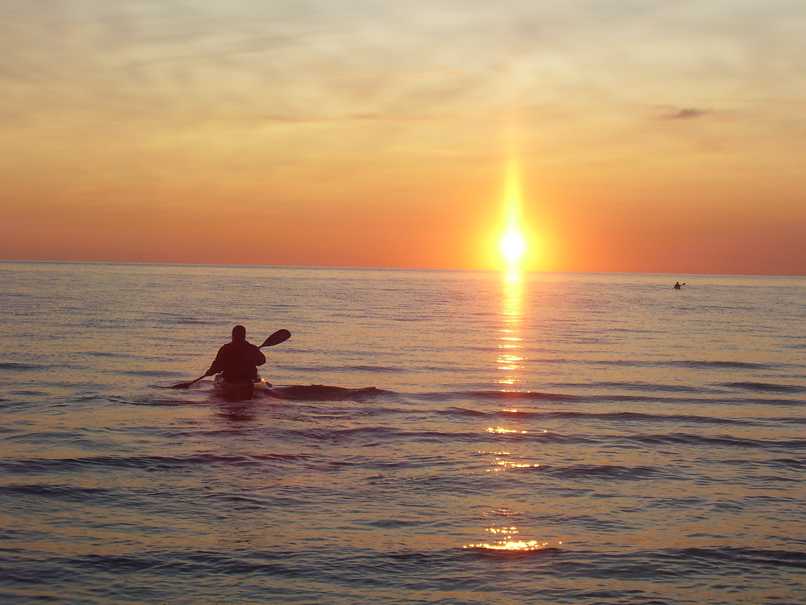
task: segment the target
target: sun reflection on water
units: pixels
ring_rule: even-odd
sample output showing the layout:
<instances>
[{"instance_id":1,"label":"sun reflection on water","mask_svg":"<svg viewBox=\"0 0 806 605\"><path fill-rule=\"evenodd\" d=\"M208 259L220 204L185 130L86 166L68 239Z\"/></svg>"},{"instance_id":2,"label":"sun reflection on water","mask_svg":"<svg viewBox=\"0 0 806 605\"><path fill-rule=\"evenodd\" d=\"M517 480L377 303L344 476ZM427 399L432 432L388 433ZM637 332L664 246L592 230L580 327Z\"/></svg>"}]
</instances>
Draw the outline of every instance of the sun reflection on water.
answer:
<instances>
[{"instance_id":1,"label":"sun reflection on water","mask_svg":"<svg viewBox=\"0 0 806 605\"><path fill-rule=\"evenodd\" d=\"M496 434L528 434L528 431L524 430L512 429L507 428L498 426L494 427L488 427L485 432Z\"/></svg>"},{"instance_id":2,"label":"sun reflection on water","mask_svg":"<svg viewBox=\"0 0 806 605\"><path fill-rule=\"evenodd\" d=\"M550 542L546 541L530 540L525 540L515 537L520 535L519 527L513 526L507 526L505 527L491 527L485 528L486 532L498 538L497 540L490 542L473 543L464 545L462 548L487 551L526 552L541 550L552 547ZM557 542L560 546L563 542Z\"/></svg>"},{"instance_id":3,"label":"sun reflection on water","mask_svg":"<svg viewBox=\"0 0 806 605\"><path fill-rule=\"evenodd\" d=\"M508 451L486 451L479 454L493 455L493 459L490 463L490 468L486 468L486 472L499 472L513 470L541 468L541 463L521 462L506 458L506 456L512 456L512 453Z\"/></svg>"},{"instance_id":4,"label":"sun reflection on water","mask_svg":"<svg viewBox=\"0 0 806 605\"><path fill-rule=\"evenodd\" d=\"M510 268L503 276L499 335L497 344L496 367L500 374L496 383L514 389L523 382L521 375L525 360L523 330L523 275L516 268ZM462 548L482 551L519 553L536 551L557 546L560 542L553 544L549 542L522 538L518 527L513 525L487 527L485 531L495 538L489 541L466 544ZM506 457L513 455L511 451L478 451L483 455L489 455L493 457L486 472L490 473L539 468L540 464L513 460ZM490 426L485 429L487 433L504 436L529 434L528 430L499 426ZM504 407L499 412L518 416L522 410L514 407ZM500 508L492 512L496 515L508 517L515 514L507 508ZM523 415L512 418L523 419Z\"/></svg>"},{"instance_id":5,"label":"sun reflection on water","mask_svg":"<svg viewBox=\"0 0 806 605\"><path fill-rule=\"evenodd\" d=\"M501 287L502 296L501 319L497 347L496 366L500 374L496 381L500 385L511 387L518 385L521 381L519 374L525 360L523 353L523 338L521 334L523 315L522 307L523 289L523 276L519 271L513 269L504 273Z\"/></svg>"},{"instance_id":6,"label":"sun reflection on water","mask_svg":"<svg viewBox=\"0 0 806 605\"><path fill-rule=\"evenodd\" d=\"M494 461L494 467L489 469L488 472L499 472L514 469L539 468L541 465L538 463L529 463L513 462L508 460L498 459Z\"/></svg>"}]
</instances>

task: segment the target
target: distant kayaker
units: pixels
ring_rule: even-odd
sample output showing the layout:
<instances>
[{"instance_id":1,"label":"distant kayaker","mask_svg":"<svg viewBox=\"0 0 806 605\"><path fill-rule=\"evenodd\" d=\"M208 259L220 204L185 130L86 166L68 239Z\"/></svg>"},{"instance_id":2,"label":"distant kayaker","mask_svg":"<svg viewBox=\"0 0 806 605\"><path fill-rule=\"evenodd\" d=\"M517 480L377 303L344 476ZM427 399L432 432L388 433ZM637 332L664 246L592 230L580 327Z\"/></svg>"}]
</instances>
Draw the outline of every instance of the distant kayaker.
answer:
<instances>
[{"instance_id":1,"label":"distant kayaker","mask_svg":"<svg viewBox=\"0 0 806 605\"><path fill-rule=\"evenodd\" d=\"M674 288L675 289L681 289L683 285L687 285L685 283L685 281L682 285L679 281L675 283Z\"/></svg>"},{"instance_id":2,"label":"distant kayaker","mask_svg":"<svg viewBox=\"0 0 806 605\"><path fill-rule=\"evenodd\" d=\"M214 361L204 376L212 376L219 373L223 373L224 381L233 382L253 380L258 378L257 367L266 363L266 358L259 348L246 340L246 328L241 325L236 325L232 330L232 340L220 348Z\"/></svg>"}]
</instances>

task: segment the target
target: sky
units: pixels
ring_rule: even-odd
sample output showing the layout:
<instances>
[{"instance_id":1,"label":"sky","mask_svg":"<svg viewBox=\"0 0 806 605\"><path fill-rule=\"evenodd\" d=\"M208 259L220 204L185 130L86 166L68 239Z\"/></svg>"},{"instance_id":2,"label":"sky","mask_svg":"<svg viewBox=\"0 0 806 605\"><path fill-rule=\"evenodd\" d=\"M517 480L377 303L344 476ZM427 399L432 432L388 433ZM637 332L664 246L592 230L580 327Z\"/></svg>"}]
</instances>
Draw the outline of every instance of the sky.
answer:
<instances>
[{"instance_id":1,"label":"sky","mask_svg":"<svg viewBox=\"0 0 806 605\"><path fill-rule=\"evenodd\" d=\"M501 266L498 242L515 205L528 248L523 266L530 270L806 274L806 4L801 0L598 1L352 0L185 0L179 1L7 0L0 5L0 259L36 259L493 269Z\"/></svg>"}]
</instances>

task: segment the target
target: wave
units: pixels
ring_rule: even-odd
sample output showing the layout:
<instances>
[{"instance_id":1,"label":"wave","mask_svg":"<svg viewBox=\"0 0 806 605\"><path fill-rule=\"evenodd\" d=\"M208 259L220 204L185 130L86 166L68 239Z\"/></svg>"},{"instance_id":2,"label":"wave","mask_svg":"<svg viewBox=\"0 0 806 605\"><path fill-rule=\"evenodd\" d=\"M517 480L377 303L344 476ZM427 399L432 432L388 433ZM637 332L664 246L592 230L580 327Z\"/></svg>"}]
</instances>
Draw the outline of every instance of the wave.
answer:
<instances>
[{"instance_id":1,"label":"wave","mask_svg":"<svg viewBox=\"0 0 806 605\"><path fill-rule=\"evenodd\" d=\"M38 371L47 370L48 366L33 364L14 362L0 362L0 370L19 371Z\"/></svg>"},{"instance_id":2,"label":"wave","mask_svg":"<svg viewBox=\"0 0 806 605\"><path fill-rule=\"evenodd\" d=\"M151 471L180 469L196 467L202 468L211 465L234 466L260 466L270 463L285 463L307 459L307 454L270 454L236 455L195 454L184 456L131 456L127 457L105 456L96 456L80 458L24 459L9 459L0 461L0 469L10 474L45 473L64 471L75 471L104 468L125 469L142 469Z\"/></svg>"},{"instance_id":3,"label":"wave","mask_svg":"<svg viewBox=\"0 0 806 605\"><path fill-rule=\"evenodd\" d=\"M673 385L653 383L638 382L600 381L598 382L572 383L556 383L557 386L566 387L603 388L601 389L616 388L626 390L635 390L645 392L661 391L674 392L692 392L699 393L703 392L703 388L684 385Z\"/></svg>"},{"instance_id":4,"label":"wave","mask_svg":"<svg viewBox=\"0 0 806 605\"><path fill-rule=\"evenodd\" d=\"M472 399L486 401L540 401L608 403L626 402L684 404L698 403L707 404L744 404L799 405L802 401L790 399L755 398L695 397L667 396L656 394L611 394L603 393L581 394L572 394L564 392L491 390L490 390L468 390L464 391L428 392L413 392L395 393L396 395L416 400L439 401L451 401ZM703 389L694 389L699 393ZM572 386L569 384L561 385L556 386ZM645 387L651 389L651 384ZM584 386L575 384L573 386Z\"/></svg>"},{"instance_id":5,"label":"wave","mask_svg":"<svg viewBox=\"0 0 806 605\"><path fill-rule=\"evenodd\" d=\"M743 459L731 459L721 460L720 463L738 466L763 467L773 467L783 469L789 469L802 470L806 469L806 459L792 458L778 458L756 459L751 458Z\"/></svg>"},{"instance_id":6,"label":"wave","mask_svg":"<svg viewBox=\"0 0 806 605\"><path fill-rule=\"evenodd\" d=\"M402 393L409 398L447 401L471 397L483 400L503 401L510 400L537 401L566 401L600 403L634 402L639 403L689 404L698 403L710 405L717 404L747 404L780 405L789 406L802 404L802 400L765 398L707 397L681 397L647 394L636 395L632 394L575 394L529 391L480 391L462 391L438 393Z\"/></svg>"},{"instance_id":7,"label":"wave","mask_svg":"<svg viewBox=\"0 0 806 605\"><path fill-rule=\"evenodd\" d=\"M287 365L278 365L277 367L284 370L309 373L336 372L359 372L382 373L400 373L410 371L405 368L393 366L350 365L346 366L327 366L323 365L311 366Z\"/></svg>"},{"instance_id":8,"label":"wave","mask_svg":"<svg viewBox=\"0 0 806 605\"><path fill-rule=\"evenodd\" d=\"M459 401L498 402L547 402L612 403L627 402L669 404L735 405L739 404L797 406L806 403L799 399L790 399L726 396L724 391L713 397L671 396L650 393L644 394L607 393L573 394L565 392L500 390L486 389L449 391L397 391L370 386L364 387L346 387L318 384L306 385L278 385L271 388L264 396L274 399L317 402L334 401L351 401L362 402L375 400L444 402ZM645 418L639 414L622 413L614 415L605 414L600 417L637 421L656 419L689 422L708 422L730 424L739 424L743 422L692 415L661 415L647 414ZM143 405L163 405L198 404L197 400L150 399L141 401L126 400L119 397L109 397L112 401ZM636 390L653 388L652 384L640 385L633 383L592 383L596 387L603 388L610 385L627 386ZM178 376L173 372L130 371L133 375L154 376ZM783 392L798 392L806 389L790 386ZM756 385L753 389L760 391L767 388L756 383L731 383ZM688 392L690 388L669 386L670 390ZM153 385L161 389L168 389L169 385ZM569 417L573 417L574 412L562 412ZM542 417L550 412L539 412ZM557 411L554 417L561 417Z\"/></svg>"},{"instance_id":9,"label":"wave","mask_svg":"<svg viewBox=\"0 0 806 605\"><path fill-rule=\"evenodd\" d=\"M369 439L373 443L400 441L441 443L447 445L458 442L485 444L502 441L529 441L541 443L590 443L596 440L580 434L570 435L541 430L533 431L517 431L497 430L493 427L484 430L462 431L427 430L410 430L381 425L352 428L336 429L319 428L287 430L283 433L289 437L340 443L361 439Z\"/></svg>"},{"instance_id":10,"label":"wave","mask_svg":"<svg viewBox=\"0 0 806 605\"><path fill-rule=\"evenodd\" d=\"M416 399L420 399L434 401L438 401L473 398L496 401L509 401L513 400L530 401L571 401L580 399L579 396L561 393L555 393L532 391L477 390L469 390L467 391L431 392L413 393L405 393L406 396Z\"/></svg>"},{"instance_id":11,"label":"wave","mask_svg":"<svg viewBox=\"0 0 806 605\"><path fill-rule=\"evenodd\" d=\"M620 438L645 444L681 444L736 447L770 449L783 449L788 450L806 448L806 439L778 440L770 440L734 437L730 436L717 436L713 437L684 433L671 433L667 434L639 435L627 435Z\"/></svg>"},{"instance_id":12,"label":"wave","mask_svg":"<svg viewBox=\"0 0 806 605\"><path fill-rule=\"evenodd\" d=\"M299 401L343 401L347 400L360 401L396 394L395 392L379 389L375 387L351 388L323 385L292 385L274 387L270 390L267 396L272 398Z\"/></svg>"},{"instance_id":13,"label":"wave","mask_svg":"<svg viewBox=\"0 0 806 605\"><path fill-rule=\"evenodd\" d=\"M595 392L582 394L547 391L477 389L449 391L398 391L371 386L361 387L345 387L321 384L301 385L276 385L266 393L266 397L285 400L318 402L331 401L351 401L362 402L375 400L445 402L459 401L498 402L545 402L614 403L627 402L669 404L737 405L738 404L796 406L806 403L803 399L760 397L739 397L722 390L698 388L681 385L660 385L649 383L611 382L557 383L558 387L594 388ZM599 417L637 421L657 419L671 421L739 424L743 422L695 415L646 415L623 413L619 415L605 414ZM806 388L792 385L776 385L743 382L721 384L760 393L770 391L784 394L806 392ZM176 405L180 403L200 403L196 401L156 400L130 401L110 396L111 400L144 405ZM180 375L172 371L129 370L122 373L138 376L173 377ZM395 367L355 366L370 372L397 372L403 370ZM601 392L613 387L640 392L635 394ZM657 390L681 394L677 396L652 393ZM198 389L209 388L209 382L201 382ZM155 388L171 388L166 384L155 384ZM570 418L575 412L563 412ZM696 392L705 396L695 397ZM550 413L540 412L541 417Z\"/></svg>"},{"instance_id":14,"label":"wave","mask_svg":"<svg viewBox=\"0 0 806 605\"><path fill-rule=\"evenodd\" d=\"M51 395L48 392L39 390L31 389L16 389L8 393L14 395L26 397L45 397Z\"/></svg>"},{"instance_id":15,"label":"wave","mask_svg":"<svg viewBox=\"0 0 806 605\"><path fill-rule=\"evenodd\" d=\"M200 401L185 399L151 398L136 400L118 396L108 396L108 401L115 403L127 405L149 406L160 407L172 407L188 405L198 406ZM161 386L156 388L162 388L166 389L170 387Z\"/></svg>"},{"instance_id":16,"label":"wave","mask_svg":"<svg viewBox=\"0 0 806 605\"><path fill-rule=\"evenodd\" d=\"M806 552L766 549L721 547L723 548L694 548L672 549L658 553L663 557L681 557L687 559L733 563L744 565L749 564L765 564L776 568L780 566L806 569Z\"/></svg>"},{"instance_id":17,"label":"wave","mask_svg":"<svg viewBox=\"0 0 806 605\"><path fill-rule=\"evenodd\" d=\"M496 430L495 426L484 430L468 431L408 430L385 426L369 426L359 428L337 429L316 428L284 431L288 436L321 441L343 442L355 439L370 439L374 442L397 440L436 442L447 444L458 442L483 443L497 442L523 442L569 444L600 444L614 446L621 444L662 445L674 444L691 446L724 447L793 451L806 448L806 439L770 440L721 436L705 436L687 433L629 434L598 436L577 433L567 434L544 430Z\"/></svg>"},{"instance_id":18,"label":"wave","mask_svg":"<svg viewBox=\"0 0 806 605\"><path fill-rule=\"evenodd\" d=\"M467 602L489 602L491 580L483 573L489 566L486 562L506 561L505 567L492 566L503 579L502 591L515 602L530 602L540 590L540 584L519 585L509 580L545 575L557 581L560 588L547 591L561 601L588 603L660 603L669 601L653 597L653 582L666 582L671 592L695 584L708 588L718 581L733 589L732 598L722 599L723 592L713 592L719 602L746 602L756 593L747 591L735 580L761 575L797 585L797 576L782 575L782 569L795 573L806 568L806 554L796 550L726 547L617 549L585 548L575 544L569 548L551 539L532 549L498 549L477 545L463 545L458 535L455 544L415 548L383 547L383 542L337 549L325 543L314 549L273 547L257 548L246 545L227 549L219 545L193 548L152 548L124 553L89 553L53 554L27 569L18 564L8 570L11 580L29 587L60 585L69 577L104 583L91 586L95 594L114 597L124 593L108 590L109 578L157 578L154 591L144 594L165 597L151 600L168 601L178 593L197 600L228 593L211 590L207 583L187 582L187 578L222 578L226 589L237 578L270 578L279 586L263 593L278 597L277 601L329 602L336 590L354 602L399 602L399 595L418 595L424 585L453 596L458 584L478 599L463 599ZM482 571L476 571L468 562L483 561ZM766 595L766 583L761 583L757 594ZM777 602L796 602L795 598L771 599ZM612 584L629 580L628 588ZM331 589L317 590L319 583ZM449 598L439 602L457 602ZM390 593L388 586L398 587Z\"/></svg>"},{"instance_id":19,"label":"wave","mask_svg":"<svg viewBox=\"0 0 806 605\"><path fill-rule=\"evenodd\" d=\"M486 417L493 417L498 414L495 412L486 412L464 408L458 407L454 407L443 410L439 410L435 412L436 414L454 416ZM537 416L537 413L531 413L527 415L531 415Z\"/></svg>"},{"instance_id":20,"label":"wave","mask_svg":"<svg viewBox=\"0 0 806 605\"><path fill-rule=\"evenodd\" d=\"M590 395L578 397L579 401L584 402L607 403L629 402L644 403L675 404L732 405L743 404L781 406L796 406L804 404L803 400L753 397L678 397L651 395L602 394L604 395Z\"/></svg>"},{"instance_id":21,"label":"wave","mask_svg":"<svg viewBox=\"0 0 806 605\"><path fill-rule=\"evenodd\" d=\"M530 442L534 443L579 444L597 443L612 446L623 444L658 445L678 445L698 447L724 447L793 452L806 450L806 439L770 440L736 437L728 435L708 436L682 432L647 434L618 434L603 436L576 433L570 434L544 430L498 430L494 427L469 431L421 430L410 430L382 425L351 428L306 428L277 431L275 437L293 440L301 439L322 442L343 443L357 440L378 443L397 441L426 442L448 444L459 442L471 443ZM258 464L266 460L274 460L276 456L225 456L199 455L187 457L144 457L126 458L106 457L63 461L59 464L84 466L101 465L142 467L151 465L157 468L193 465L198 463L243 465ZM0 462L0 469L14 470L16 462ZM48 464L47 461L34 461L30 464Z\"/></svg>"},{"instance_id":22,"label":"wave","mask_svg":"<svg viewBox=\"0 0 806 605\"><path fill-rule=\"evenodd\" d=\"M673 361L661 362L658 365L677 367L701 369L736 369L759 370L766 370L775 368L776 364L771 364L752 362L726 361L683 360L671 360Z\"/></svg>"},{"instance_id":23,"label":"wave","mask_svg":"<svg viewBox=\"0 0 806 605\"><path fill-rule=\"evenodd\" d=\"M568 479L583 479L588 478L622 480L657 479L663 477L668 478L668 473L657 467L649 466L637 466L633 467L616 465L588 465L581 464L563 467L546 467L545 472L557 478ZM533 467L525 470L540 470L542 467Z\"/></svg>"},{"instance_id":24,"label":"wave","mask_svg":"<svg viewBox=\"0 0 806 605\"><path fill-rule=\"evenodd\" d=\"M639 413L631 412L616 412L608 413L549 411L501 410L486 412L459 407L454 407L438 411L437 414L462 416L485 417L505 417L555 419L592 419L612 421L643 422L677 422L711 424L742 425L751 426L758 425L757 421L731 419L707 416Z\"/></svg>"},{"instance_id":25,"label":"wave","mask_svg":"<svg viewBox=\"0 0 806 605\"><path fill-rule=\"evenodd\" d=\"M577 464L564 466L541 464L521 463L513 459L500 459L496 464L510 473L525 474L537 473L567 480L601 479L616 480L637 480L667 478L676 478L668 471L655 466L629 466L601 464Z\"/></svg>"},{"instance_id":26,"label":"wave","mask_svg":"<svg viewBox=\"0 0 806 605\"><path fill-rule=\"evenodd\" d=\"M644 550L630 550L605 552L580 548L556 550L554 555L562 567L562 577L598 578L610 581L617 579L646 580L648 576L655 579L666 578L673 580L685 576L708 575L716 573L722 576L726 574L740 574L743 578L748 569L767 569L771 572L779 572L781 568L806 569L806 553L792 550L731 547L693 547ZM580 565L578 561L590 561L596 564ZM497 551L501 555L506 556L506 551ZM594 602L602 602L600 597Z\"/></svg>"},{"instance_id":27,"label":"wave","mask_svg":"<svg viewBox=\"0 0 806 605\"><path fill-rule=\"evenodd\" d=\"M81 487L72 485L34 484L0 485L0 495L7 495L12 497L21 496L33 496L37 498L51 498L82 503L94 498L100 498L107 499L113 490L102 488Z\"/></svg>"},{"instance_id":28,"label":"wave","mask_svg":"<svg viewBox=\"0 0 806 605\"><path fill-rule=\"evenodd\" d=\"M773 466L806 470L806 459L790 458L774 458L776 459L765 460L766 464Z\"/></svg>"},{"instance_id":29,"label":"wave","mask_svg":"<svg viewBox=\"0 0 806 605\"><path fill-rule=\"evenodd\" d=\"M572 418L581 416L601 419L640 422L644 421L651 422L676 422L710 424L743 425L757 425L757 422L750 420L741 420L709 416L687 415L661 414L653 414L630 412L598 413L562 412L557 412L555 416Z\"/></svg>"},{"instance_id":30,"label":"wave","mask_svg":"<svg viewBox=\"0 0 806 605\"><path fill-rule=\"evenodd\" d=\"M280 587L267 594L289 596L277 600L287 602L298 601L301 595L310 597L305 602L330 602L331 591L317 592L299 586L300 578L326 582L329 586L339 586L343 584L377 586L379 573L390 570L400 573L414 574L430 565L444 564L462 555L461 548L446 553L423 551L385 552L375 549L334 551L321 545L313 558L303 550L289 550L278 548L223 550L208 548L151 550L128 554L108 554L53 555L46 566L48 574L39 573L25 578L29 585L49 583L79 574L107 576L111 574L125 575L158 572L161 578L168 577L185 578L213 576L219 578L257 577L294 580L297 584L287 592ZM184 588L182 594L187 595L207 594ZM322 566L323 560L331 564ZM167 598L158 601L178 600Z\"/></svg>"},{"instance_id":31,"label":"wave","mask_svg":"<svg viewBox=\"0 0 806 605\"><path fill-rule=\"evenodd\" d=\"M730 382L719 385L724 387L754 391L769 392L792 393L806 393L806 387L793 385L758 382Z\"/></svg>"},{"instance_id":32,"label":"wave","mask_svg":"<svg viewBox=\"0 0 806 605\"><path fill-rule=\"evenodd\" d=\"M383 426L364 427L343 429L302 429L286 431L288 435L319 441L325 441L340 442L358 437L366 437L374 439L383 438L387 440L394 438L400 438L413 441L436 441L446 443L457 441L476 441L481 439L485 436L476 432L453 432L433 430L414 431Z\"/></svg>"},{"instance_id":33,"label":"wave","mask_svg":"<svg viewBox=\"0 0 806 605\"><path fill-rule=\"evenodd\" d=\"M162 319L158 321L163 324L174 325L219 325L220 321L211 320L207 319L189 318L185 318L167 319Z\"/></svg>"},{"instance_id":34,"label":"wave","mask_svg":"<svg viewBox=\"0 0 806 605\"><path fill-rule=\"evenodd\" d=\"M176 377L184 375L177 371L163 370L108 370L106 373L121 375L152 377Z\"/></svg>"},{"instance_id":35,"label":"wave","mask_svg":"<svg viewBox=\"0 0 806 605\"><path fill-rule=\"evenodd\" d=\"M786 424L806 424L806 417L769 417L764 420L771 422L776 422Z\"/></svg>"},{"instance_id":36,"label":"wave","mask_svg":"<svg viewBox=\"0 0 806 605\"><path fill-rule=\"evenodd\" d=\"M792 364L772 364L756 362L723 361L719 360L664 360L652 361L632 359L588 359L553 357L531 358L525 361L531 364L571 364L576 365L628 367L635 368L652 368L667 367L691 369L726 370L770 370L788 366ZM551 352L544 349L539 349L534 352ZM526 348L527 353L532 349ZM494 347L489 350L498 350Z\"/></svg>"}]
</instances>

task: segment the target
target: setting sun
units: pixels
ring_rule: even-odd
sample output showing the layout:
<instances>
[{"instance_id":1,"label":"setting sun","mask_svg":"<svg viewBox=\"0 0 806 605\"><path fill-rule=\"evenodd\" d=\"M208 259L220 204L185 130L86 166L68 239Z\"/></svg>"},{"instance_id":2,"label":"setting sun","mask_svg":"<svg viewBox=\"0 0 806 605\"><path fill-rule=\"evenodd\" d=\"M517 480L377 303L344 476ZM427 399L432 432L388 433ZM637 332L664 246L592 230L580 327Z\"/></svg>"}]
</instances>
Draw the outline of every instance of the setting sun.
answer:
<instances>
[{"instance_id":1,"label":"setting sun","mask_svg":"<svg viewBox=\"0 0 806 605\"><path fill-rule=\"evenodd\" d=\"M519 164L516 157L511 157L507 164L506 169L505 189L503 202L505 222L505 229L499 241L499 250L508 271L519 269L527 249L527 241L522 228L522 194Z\"/></svg>"},{"instance_id":2,"label":"setting sun","mask_svg":"<svg viewBox=\"0 0 806 605\"><path fill-rule=\"evenodd\" d=\"M501 252L507 264L511 265L519 263L523 256L526 250L526 242L521 232L515 227L511 227L503 236L500 242L500 246Z\"/></svg>"}]
</instances>

